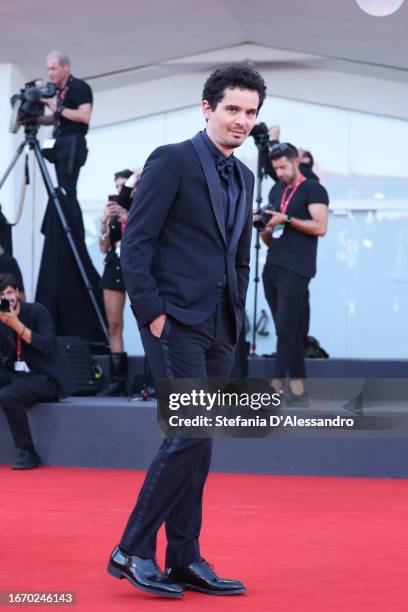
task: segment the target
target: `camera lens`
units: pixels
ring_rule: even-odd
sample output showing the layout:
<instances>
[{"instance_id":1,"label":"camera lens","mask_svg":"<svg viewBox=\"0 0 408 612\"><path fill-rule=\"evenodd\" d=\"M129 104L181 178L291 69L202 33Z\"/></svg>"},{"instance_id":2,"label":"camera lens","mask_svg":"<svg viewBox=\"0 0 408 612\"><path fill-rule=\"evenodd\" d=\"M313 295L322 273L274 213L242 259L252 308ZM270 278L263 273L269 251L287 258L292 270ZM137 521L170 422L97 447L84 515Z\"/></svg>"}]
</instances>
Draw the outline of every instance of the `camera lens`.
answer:
<instances>
[{"instance_id":1,"label":"camera lens","mask_svg":"<svg viewBox=\"0 0 408 612\"><path fill-rule=\"evenodd\" d=\"M253 224L254 227L259 230L265 229L267 223L268 223L270 216L264 211L254 217Z\"/></svg>"}]
</instances>

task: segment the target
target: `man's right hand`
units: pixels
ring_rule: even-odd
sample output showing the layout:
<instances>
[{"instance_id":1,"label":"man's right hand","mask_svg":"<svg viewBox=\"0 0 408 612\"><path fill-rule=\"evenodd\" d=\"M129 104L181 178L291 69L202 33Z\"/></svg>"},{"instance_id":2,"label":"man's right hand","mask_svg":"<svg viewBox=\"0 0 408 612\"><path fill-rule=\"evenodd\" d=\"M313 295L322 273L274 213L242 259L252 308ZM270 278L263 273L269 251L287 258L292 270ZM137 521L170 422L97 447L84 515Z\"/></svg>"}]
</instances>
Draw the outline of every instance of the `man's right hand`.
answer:
<instances>
[{"instance_id":1,"label":"man's right hand","mask_svg":"<svg viewBox=\"0 0 408 612\"><path fill-rule=\"evenodd\" d=\"M102 222L106 224L107 223L113 218L116 216L120 216L120 211L123 210L115 201L108 201L108 202L105 207L102 219Z\"/></svg>"},{"instance_id":2,"label":"man's right hand","mask_svg":"<svg viewBox=\"0 0 408 612\"><path fill-rule=\"evenodd\" d=\"M276 125L271 126L269 130L270 139L279 141L280 139L280 127L277 123Z\"/></svg>"},{"instance_id":3,"label":"man's right hand","mask_svg":"<svg viewBox=\"0 0 408 612\"><path fill-rule=\"evenodd\" d=\"M161 314L155 319L149 323L149 327L151 334L157 338L161 338L160 337L162 333L166 318L166 314Z\"/></svg>"},{"instance_id":4,"label":"man's right hand","mask_svg":"<svg viewBox=\"0 0 408 612\"><path fill-rule=\"evenodd\" d=\"M108 203L105 207L102 218L102 222L105 226L108 222L110 217L110 210L109 205Z\"/></svg>"}]
</instances>

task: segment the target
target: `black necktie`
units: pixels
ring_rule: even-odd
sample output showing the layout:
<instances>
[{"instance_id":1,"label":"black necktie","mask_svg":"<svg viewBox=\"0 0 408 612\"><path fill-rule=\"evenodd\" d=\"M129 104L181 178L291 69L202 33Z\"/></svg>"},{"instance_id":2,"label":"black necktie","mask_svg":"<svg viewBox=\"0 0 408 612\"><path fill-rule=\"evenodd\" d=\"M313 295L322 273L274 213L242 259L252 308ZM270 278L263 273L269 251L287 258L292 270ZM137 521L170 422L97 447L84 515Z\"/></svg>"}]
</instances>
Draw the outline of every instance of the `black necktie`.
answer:
<instances>
[{"instance_id":1,"label":"black necktie","mask_svg":"<svg viewBox=\"0 0 408 612\"><path fill-rule=\"evenodd\" d=\"M234 187L233 172L235 164L235 160L233 156L228 157L220 156L217 163L217 171L220 177L227 184L222 188L224 205L224 216L227 235L229 236L232 230L234 222L237 195Z\"/></svg>"},{"instance_id":2,"label":"black necktie","mask_svg":"<svg viewBox=\"0 0 408 612\"><path fill-rule=\"evenodd\" d=\"M234 167L234 160L233 156L228 157L220 156L217 163L217 170L220 176L227 181L228 181Z\"/></svg>"}]
</instances>

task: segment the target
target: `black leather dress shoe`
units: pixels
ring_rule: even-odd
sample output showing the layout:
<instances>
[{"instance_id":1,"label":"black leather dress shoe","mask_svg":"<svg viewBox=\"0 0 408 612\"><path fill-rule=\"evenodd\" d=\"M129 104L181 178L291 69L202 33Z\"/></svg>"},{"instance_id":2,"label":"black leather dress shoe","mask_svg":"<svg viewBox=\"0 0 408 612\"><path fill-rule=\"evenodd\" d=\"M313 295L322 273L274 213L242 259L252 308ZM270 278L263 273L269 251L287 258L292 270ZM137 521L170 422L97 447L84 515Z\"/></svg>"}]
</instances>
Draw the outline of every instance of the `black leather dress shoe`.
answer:
<instances>
[{"instance_id":1,"label":"black leather dress shoe","mask_svg":"<svg viewBox=\"0 0 408 612\"><path fill-rule=\"evenodd\" d=\"M40 466L41 462L40 458L34 449L21 448L19 452L18 456L15 462L11 466L13 470L23 470L32 469Z\"/></svg>"},{"instance_id":2,"label":"black leather dress shoe","mask_svg":"<svg viewBox=\"0 0 408 612\"><path fill-rule=\"evenodd\" d=\"M175 568L166 568L166 575L171 581L180 584L184 589L197 591L208 594L217 595L233 595L246 592L245 586L239 581L224 579L219 578L215 573L211 565L203 559L200 561L194 562L187 566Z\"/></svg>"},{"instance_id":3,"label":"black leather dress shoe","mask_svg":"<svg viewBox=\"0 0 408 612\"><path fill-rule=\"evenodd\" d=\"M184 592L182 587L174 583L167 577L162 572L154 559L144 559L137 556L125 555L117 546L112 553L110 559L108 566L108 573L116 578L121 579L125 578L134 586L146 592L158 595L164 597L172 597L178 598L183 597Z\"/></svg>"},{"instance_id":4,"label":"black leather dress shoe","mask_svg":"<svg viewBox=\"0 0 408 612\"><path fill-rule=\"evenodd\" d=\"M284 401L287 406L292 407L310 407L310 401L308 393L305 391L301 394L297 394L293 393L289 388L284 395Z\"/></svg>"}]
</instances>

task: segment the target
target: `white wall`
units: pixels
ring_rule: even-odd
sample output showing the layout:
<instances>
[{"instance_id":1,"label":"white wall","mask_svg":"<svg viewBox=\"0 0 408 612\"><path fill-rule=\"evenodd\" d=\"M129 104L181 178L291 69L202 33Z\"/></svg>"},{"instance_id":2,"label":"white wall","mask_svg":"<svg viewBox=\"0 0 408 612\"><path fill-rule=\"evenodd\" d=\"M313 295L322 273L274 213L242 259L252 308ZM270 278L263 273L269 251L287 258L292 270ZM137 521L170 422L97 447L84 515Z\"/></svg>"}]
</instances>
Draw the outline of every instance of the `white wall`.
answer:
<instances>
[{"instance_id":1,"label":"white wall","mask_svg":"<svg viewBox=\"0 0 408 612\"><path fill-rule=\"evenodd\" d=\"M408 85L387 80L308 68L292 69L288 71L282 70L261 70L266 81L269 95L371 113L404 119L408 119ZM95 93L95 103L92 123L93 127L109 124L186 107L200 103L203 84L208 73L190 73L137 84L112 90L103 91Z\"/></svg>"}]
</instances>

